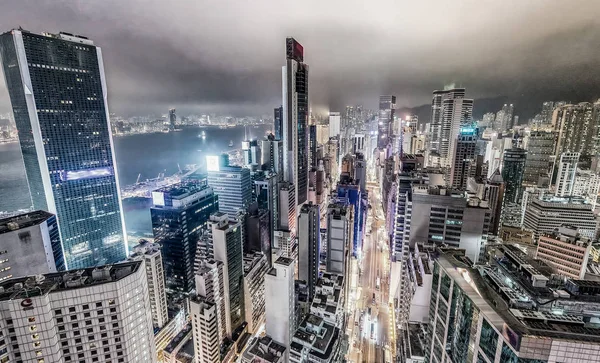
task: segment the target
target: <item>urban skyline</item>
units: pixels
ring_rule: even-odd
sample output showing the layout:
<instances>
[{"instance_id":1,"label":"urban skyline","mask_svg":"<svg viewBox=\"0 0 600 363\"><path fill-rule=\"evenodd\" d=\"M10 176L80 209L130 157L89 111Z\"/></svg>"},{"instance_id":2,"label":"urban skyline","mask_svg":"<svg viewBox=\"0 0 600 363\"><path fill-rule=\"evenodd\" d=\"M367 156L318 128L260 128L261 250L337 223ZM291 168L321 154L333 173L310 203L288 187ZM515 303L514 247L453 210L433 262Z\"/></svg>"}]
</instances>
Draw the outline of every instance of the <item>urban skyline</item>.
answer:
<instances>
[{"instance_id":1,"label":"urban skyline","mask_svg":"<svg viewBox=\"0 0 600 363\"><path fill-rule=\"evenodd\" d=\"M13 28L0 34L0 57L14 125L0 117L0 196L10 194L15 167L5 168L3 160L19 153L31 208L13 207L0 214L0 327L0 362L300 363L600 363L600 102L574 77L581 93L537 93L535 102L522 94L533 79L551 81L562 64L562 77L572 77L573 63L553 59L528 72L500 66L491 74L449 82L446 75L502 63L503 36L480 59L466 60L470 47L482 46L481 39L453 22L469 18L461 11L463 4L406 7L416 12L430 9L431 20L442 14L453 17L424 33L431 36L451 25L457 39L427 43L428 36L405 42L404 51L418 45L413 64L396 66L395 71L411 70L408 80L430 65L422 57L434 43L439 52L437 67L410 90L394 86L400 79L387 73L383 59L399 50L368 46L343 62L328 57L328 42L302 30L286 36L260 35L254 53L211 63L218 54L237 55L247 47L236 43L257 32L249 30L221 49L212 43L226 38L168 32L170 51L145 62L125 46L139 28L133 25L118 44L103 38L123 26L98 28L94 19L122 17L93 2L73 8L77 18L66 12L62 25L77 24L86 17L89 32L106 29L97 39L73 33L52 33ZM556 44L571 43L559 36L591 21L589 14L573 10L579 23L567 16L559 26L538 28L510 43L518 50L553 34ZM484 9L473 5L471 19L496 9L495 22L510 14L506 36L547 10L515 4L509 12L495 4ZM372 56L369 66L386 79L335 91L335 98L328 97L339 71L350 74L364 63L364 52ZM103 63L104 56L125 53L140 64L136 77L160 64L166 71L141 81ZM117 105L146 95L143 118L112 114L110 77L118 76ZM235 111L204 111L221 99L247 109L267 106L266 117L227 117ZM143 180L134 168L146 163L161 164L163 156L178 166L176 172ZM159 30L180 26L176 13L187 6L162 8L174 21L137 40L161 52ZM374 33L381 45L391 35L373 31L388 26L384 20L340 47L339 56ZM521 82L512 88L522 95L485 101L473 96L490 89L493 97L519 73ZM126 217L135 214L151 225L147 230L126 230ZM160 80L165 88L122 98L134 85L143 89ZM410 110L400 105L423 96L427 85L427 104ZM143 140L127 152L115 151L115 135L121 143ZM175 152L190 148L192 164L180 165ZM118 165L120 155L139 159L135 166ZM212 79L212 93L190 82ZM530 67L526 55L511 58L518 67ZM155 5L131 19L143 20L161 6ZM199 40L208 42L204 54L189 45ZM279 82L259 70L278 70ZM463 52L459 68L450 49ZM163 105L166 90L178 101ZM129 185L120 185L119 172L125 171ZM324 88L324 70L334 81ZM188 53L176 51L185 39ZM235 93L226 79L238 80ZM246 83L265 88L253 93ZM498 33L485 27L479 36ZM365 71L346 85L370 75ZM340 15L356 11L352 3ZM198 78L186 73L198 66ZM280 85L274 97L269 83ZM286 47L264 46L272 40ZM228 11L233 17L246 6ZM552 56L555 44L543 50ZM558 2L547 8L564 10ZM269 49L280 49L271 60ZM252 10L264 9L260 0ZM211 15L218 19L219 5Z\"/></svg>"}]
</instances>

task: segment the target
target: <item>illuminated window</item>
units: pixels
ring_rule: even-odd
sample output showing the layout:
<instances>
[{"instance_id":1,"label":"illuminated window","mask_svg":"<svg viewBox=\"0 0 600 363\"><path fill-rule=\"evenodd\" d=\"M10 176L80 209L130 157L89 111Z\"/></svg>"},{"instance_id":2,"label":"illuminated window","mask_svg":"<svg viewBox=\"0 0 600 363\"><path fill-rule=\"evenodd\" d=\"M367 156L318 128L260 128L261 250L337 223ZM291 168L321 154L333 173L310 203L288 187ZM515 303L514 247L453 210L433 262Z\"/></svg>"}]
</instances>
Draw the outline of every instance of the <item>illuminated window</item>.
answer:
<instances>
[{"instance_id":1,"label":"illuminated window","mask_svg":"<svg viewBox=\"0 0 600 363\"><path fill-rule=\"evenodd\" d=\"M33 325L29 327L30 331L35 332L33 331L37 331L37 326L35 325Z\"/></svg>"},{"instance_id":2,"label":"illuminated window","mask_svg":"<svg viewBox=\"0 0 600 363\"><path fill-rule=\"evenodd\" d=\"M36 321L35 317L29 317L28 320L28 322L32 323Z\"/></svg>"}]
</instances>

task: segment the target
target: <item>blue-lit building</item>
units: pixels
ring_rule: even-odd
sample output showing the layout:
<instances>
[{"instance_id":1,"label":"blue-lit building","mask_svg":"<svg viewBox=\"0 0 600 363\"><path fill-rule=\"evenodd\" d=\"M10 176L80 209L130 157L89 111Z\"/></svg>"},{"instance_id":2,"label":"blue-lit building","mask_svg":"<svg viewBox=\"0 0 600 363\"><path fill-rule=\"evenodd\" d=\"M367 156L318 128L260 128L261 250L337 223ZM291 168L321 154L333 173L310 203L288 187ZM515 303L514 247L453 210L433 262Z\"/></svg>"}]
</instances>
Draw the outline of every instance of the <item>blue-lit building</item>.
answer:
<instances>
[{"instance_id":1,"label":"blue-lit building","mask_svg":"<svg viewBox=\"0 0 600 363\"><path fill-rule=\"evenodd\" d=\"M206 180L196 180L184 182L160 189L152 193L153 199L153 206L151 210L152 229L155 241L161 245L163 261L167 284L167 288L173 291L188 293L192 291L195 285L194 274L194 264L198 241L203 232L207 230L211 214L218 212L219 200L213 189L206 184Z\"/></svg>"},{"instance_id":2,"label":"blue-lit building","mask_svg":"<svg viewBox=\"0 0 600 363\"><path fill-rule=\"evenodd\" d=\"M337 185L337 199L341 202L352 205L354 208L354 222L353 245L353 250L352 252L353 256L358 256L362 249L362 237L367 214L368 203L361 192L360 185L350 178L346 176L342 176L342 180Z\"/></svg>"},{"instance_id":3,"label":"blue-lit building","mask_svg":"<svg viewBox=\"0 0 600 363\"><path fill-rule=\"evenodd\" d=\"M20 140L20 143L33 209L49 211L57 216L65 261L67 269L76 269L122 261L126 258L126 238L114 152L108 116L106 84L101 49L87 38L66 33L40 35L21 30L13 30L0 35L0 50L6 83Z\"/></svg>"}]
</instances>

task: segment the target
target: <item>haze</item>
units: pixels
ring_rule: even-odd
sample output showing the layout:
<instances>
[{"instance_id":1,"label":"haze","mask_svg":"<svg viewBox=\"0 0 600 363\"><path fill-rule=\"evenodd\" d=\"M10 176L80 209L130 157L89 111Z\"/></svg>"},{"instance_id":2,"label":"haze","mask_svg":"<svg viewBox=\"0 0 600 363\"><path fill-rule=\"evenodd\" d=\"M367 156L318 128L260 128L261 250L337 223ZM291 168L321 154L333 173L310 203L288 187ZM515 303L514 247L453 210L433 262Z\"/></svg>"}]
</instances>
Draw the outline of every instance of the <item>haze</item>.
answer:
<instances>
[{"instance_id":1,"label":"haze","mask_svg":"<svg viewBox=\"0 0 600 363\"><path fill-rule=\"evenodd\" d=\"M575 101L593 100L599 96L600 1L350 1L344 0L310 1L205 1L104 0L80 1L3 0L0 13L3 32L20 26L31 31L68 32L87 36L102 47L108 80L110 110L121 115L164 113L168 107L176 107L183 113L270 114L281 102L281 67L284 63L285 36L294 36L305 48L305 60L310 66L310 96L313 109L318 111L339 110L345 105L359 103L375 108L378 94L396 94L400 106L416 106L430 102L430 92L452 82L467 88L468 96L476 98L502 96L556 99L565 98ZM10 104L4 82L0 82L0 112L10 111Z\"/></svg>"}]
</instances>

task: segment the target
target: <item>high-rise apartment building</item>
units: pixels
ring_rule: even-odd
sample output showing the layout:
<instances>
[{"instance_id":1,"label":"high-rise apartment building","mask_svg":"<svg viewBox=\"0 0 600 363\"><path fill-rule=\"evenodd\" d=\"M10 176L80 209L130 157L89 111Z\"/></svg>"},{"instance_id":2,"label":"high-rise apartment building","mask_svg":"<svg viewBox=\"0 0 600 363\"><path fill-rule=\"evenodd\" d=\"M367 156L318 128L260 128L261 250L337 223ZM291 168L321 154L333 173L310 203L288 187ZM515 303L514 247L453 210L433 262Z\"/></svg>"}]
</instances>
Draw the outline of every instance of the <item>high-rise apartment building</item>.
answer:
<instances>
[{"instance_id":1,"label":"high-rise apartment building","mask_svg":"<svg viewBox=\"0 0 600 363\"><path fill-rule=\"evenodd\" d=\"M550 169L550 162L551 158L554 154L554 149L556 145L556 135L554 132L532 131L527 144L527 157L525 163L523 179L523 183L528 186L538 186L541 178L548 178Z\"/></svg>"},{"instance_id":2,"label":"high-rise apartment building","mask_svg":"<svg viewBox=\"0 0 600 363\"><path fill-rule=\"evenodd\" d=\"M249 169L237 166L231 166L227 163L220 162L217 156L207 156L208 185L212 188L219 199L219 211L227 214L231 218L235 218L238 213L246 211L252 200L252 182Z\"/></svg>"},{"instance_id":3,"label":"high-rise apartment building","mask_svg":"<svg viewBox=\"0 0 600 363\"><path fill-rule=\"evenodd\" d=\"M154 206L150 209L154 240L162 246L162 255L166 278L167 288L174 291L189 293L194 289L194 264L198 242L203 230L207 230L207 222L211 214L216 212L219 208L219 201L212 188L204 184L198 184L194 182L184 182L160 189L152 193Z\"/></svg>"},{"instance_id":4,"label":"high-rise apartment building","mask_svg":"<svg viewBox=\"0 0 600 363\"><path fill-rule=\"evenodd\" d=\"M453 159L453 166L450 172L450 185L455 189L462 190L466 190L468 178L472 178L475 177L476 169L476 154L477 134L476 129L465 127L461 129L457 139Z\"/></svg>"},{"instance_id":5,"label":"high-rise apartment building","mask_svg":"<svg viewBox=\"0 0 600 363\"><path fill-rule=\"evenodd\" d=\"M286 64L282 69L283 85L282 89L283 107L283 131L284 161L284 180L291 183L295 186L295 196L296 206L303 204L308 198L308 171L309 166L307 149L308 145L308 118L309 114L308 93L308 66L303 61L303 46L293 38L286 38Z\"/></svg>"},{"instance_id":6,"label":"high-rise apartment building","mask_svg":"<svg viewBox=\"0 0 600 363\"><path fill-rule=\"evenodd\" d=\"M150 301L144 264L140 260L112 265L5 280L1 284L0 308L3 312L0 323L5 329L0 344L0 360L7 362L122 362L157 362Z\"/></svg>"},{"instance_id":7,"label":"high-rise apartment building","mask_svg":"<svg viewBox=\"0 0 600 363\"><path fill-rule=\"evenodd\" d=\"M17 127L33 209L49 211L57 216L66 266L71 270L121 261L125 259L127 253L125 231L114 150L110 129L105 76L101 50L90 39L66 33L53 34L45 33L41 35L21 30L13 30L0 36L0 49L6 82Z\"/></svg>"},{"instance_id":8,"label":"high-rise apartment building","mask_svg":"<svg viewBox=\"0 0 600 363\"><path fill-rule=\"evenodd\" d=\"M316 282L319 274L320 256L320 206L309 202L301 207L298 219L298 279L305 281L308 286L309 292L309 299L312 299Z\"/></svg>"},{"instance_id":9,"label":"high-rise apartment building","mask_svg":"<svg viewBox=\"0 0 600 363\"><path fill-rule=\"evenodd\" d=\"M232 338L228 333L225 288L225 276L224 265L221 261L217 261L213 259L207 259L199 257L197 260L196 267L195 281L196 295L204 301L211 303L216 306L216 316L218 332L217 331L219 344L227 337Z\"/></svg>"},{"instance_id":10,"label":"high-rise apartment building","mask_svg":"<svg viewBox=\"0 0 600 363\"><path fill-rule=\"evenodd\" d=\"M265 296L266 318L266 333L289 350L292 339L295 329L295 301L294 278L295 264L293 260L285 257L280 257L274 263L272 268L265 276Z\"/></svg>"},{"instance_id":11,"label":"high-rise apartment building","mask_svg":"<svg viewBox=\"0 0 600 363\"><path fill-rule=\"evenodd\" d=\"M212 215L208 224L212 239L214 254L214 259L223 263L224 267L224 291L226 314L227 336L231 336L231 333L241 326L244 318L243 275L242 229L242 223L236 220L230 220L226 214L219 212Z\"/></svg>"},{"instance_id":12,"label":"high-rise apartment building","mask_svg":"<svg viewBox=\"0 0 600 363\"><path fill-rule=\"evenodd\" d=\"M271 268L266 256L260 252L256 252L251 254L245 254L243 262L244 274L243 281L244 309L245 307L244 317L247 324L248 333L255 333L265 321L265 275Z\"/></svg>"},{"instance_id":13,"label":"high-rise apartment building","mask_svg":"<svg viewBox=\"0 0 600 363\"><path fill-rule=\"evenodd\" d=\"M6 218L0 220L0 244L2 251L0 261L0 281L15 277L34 275L60 271L65 269L64 260L56 218L53 214L43 211L34 211Z\"/></svg>"},{"instance_id":14,"label":"high-rise apartment building","mask_svg":"<svg viewBox=\"0 0 600 363\"><path fill-rule=\"evenodd\" d=\"M555 151L556 160L565 152L579 152L584 165L589 165L591 157L597 154L600 150L600 144L597 139L597 129L600 124L600 103L595 103L583 102L576 105L569 104L555 108L552 121L554 128L558 133L557 143Z\"/></svg>"},{"instance_id":15,"label":"high-rise apartment building","mask_svg":"<svg viewBox=\"0 0 600 363\"><path fill-rule=\"evenodd\" d=\"M377 147L380 149L386 149L388 145L392 143L391 136L392 136L391 131L392 124L394 120L394 117L396 105L396 96L390 95L381 95L379 98L379 114L378 129Z\"/></svg>"},{"instance_id":16,"label":"high-rise apartment building","mask_svg":"<svg viewBox=\"0 0 600 363\"><path fill-rule=\"evenodd\" d=\"M523 227L533 232L535 240L542 234L549 234L564 224L576 226L581 235L591 239L595 237L597 229L597 222L591 205L584 198L576 196L568 197L558 197L547 194L543 194L538 197L531 200L527 203L524 215Z\"/></svg>"},{"instance_id":17,"label":"high-rise apartment building","mask_svg":"<svg viewBox=\"0 0 600 363\"><path fill-rule=\"evenodd\" d=\"M524 188L523 187L523 179L525 164L527 153L524 149L516 148L512 148L504 151L502 175L505 185L505 189L504 202L515 203L520 204Z\"/></svg>"},{"instance_id":18,"label":"high-rise apartment building","mask_svg":"<svg viewBox=\"0 0 600 363\"><path fill-rule=\"evenodd\" d=\"M283 141L275 139L274 135L269 135L266 139L261 142L262 164L270 171L277 174L279 180L283 180L283 174L284 176L283 167Z\"/></svg>"},{"instance_id":19,"label":"high-rise apartment building","mask_svg":"<svg viewBox=\"0 0 600 363\"><path fill-rule=\"evenodd\" d=\"M555 168L557 169L555 196L562 197L573 195L573 189L575 184L576 174L580 157L580 153L574 152L566 152L561 154L559 160L557 160L558 164Z\"/></svg>"},{"instance_id":20,"label":"high-rise apartment building","mask_svg":"<svg viewBox=\"0 0 600 363\"><path fill-rule=\"evenodd\" d=\"M584 170L578 169L576 173L575 179L573 187L573 191L572 195L584 197L592 206L592 210L596 208L597 200L598 195L600 191L600 175L590 170Z\"/></svg>"},{"instance_id":21,"label":"high-rise apartment building","mask_svg":"<svg viewBox=\"0 0 600 363\"><path fill-rule=\"evenodd\" d=\"M156 243L151 243L141 239L138 245L134 246L133 250L128 259L131 261L143 261L148 285L148 291L150 299L150 303L154 328L162 328L168 321L168 314L165 284L165 277L162 259L161 246Z\"/></svg>"},{"instance_id":22,"label":"high-rise apartment building","mask_svg":"<svg viewBox=\"0 0 600 363\"><path fill-rule=\"evenodd\" d=\"M213 303L201 297L195 297L190 300L190 318L192 324L194 347L194 363L217 363L221 362L221 357L220 353L221 343L218 332L219 330L218 325L217 306Z\"/></svg>"},{"instance_id":23,"label":"high-rise apartment building","mask_svg":"<svg viewBox=\"0 0 600 363\"><path fill-rule=\"evenodd\" d=\"M450 166L451 161L454 154L455 141L458 136L460 128L468 123L472 119L473 99L465 99L465 88L454 88L441 91L434 91L432 102L432 116L430 128L431 133L430 148L438 153L444 166Z\"/></svg>"},{"instance_id":24,"label":"high-rise apartment building","mask_svg":"<svg viewBox=\"0 0 600 363\"><path fill-rule=\"evenodd\" d=\"M176 126L176 109L174 108L170 109L169 108L168 116L169 126L170 130L174 130Z\"/></svg>"},{"instance_id":25,"label":"high-rise apartment building","mask_svg":"<svg viewBox=\"0 0 600 363\"><path fill-rule=\"evenodd\" d=\"M340 136L341 118L340 112L330 112L329 115L329 138L336 137Z\"/></svg>"}]
</instances>

